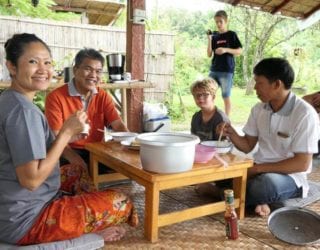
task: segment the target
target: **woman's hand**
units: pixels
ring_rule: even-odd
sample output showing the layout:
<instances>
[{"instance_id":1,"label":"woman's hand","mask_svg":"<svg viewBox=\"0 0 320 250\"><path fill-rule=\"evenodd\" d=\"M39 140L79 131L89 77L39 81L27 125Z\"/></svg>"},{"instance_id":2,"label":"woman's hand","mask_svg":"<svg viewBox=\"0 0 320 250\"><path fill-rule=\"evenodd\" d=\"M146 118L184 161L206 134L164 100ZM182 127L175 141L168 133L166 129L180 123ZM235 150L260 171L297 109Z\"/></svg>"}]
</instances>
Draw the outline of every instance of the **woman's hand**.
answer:
<instances>
[{"instance_id":1,"label":"woman's hand","mask_svg":"<svg viewBox=\"0 0 320 250\"><path fill-rule=\"evenodd\" d=\"M60 131L60 133L63 132L68 133L70 136L70 138L74 136L79 135L83 130L88 117L87 116L86 112L82 111L77 111L77 112L70 116L64 123Z\"/></svg>"}]
</instances>

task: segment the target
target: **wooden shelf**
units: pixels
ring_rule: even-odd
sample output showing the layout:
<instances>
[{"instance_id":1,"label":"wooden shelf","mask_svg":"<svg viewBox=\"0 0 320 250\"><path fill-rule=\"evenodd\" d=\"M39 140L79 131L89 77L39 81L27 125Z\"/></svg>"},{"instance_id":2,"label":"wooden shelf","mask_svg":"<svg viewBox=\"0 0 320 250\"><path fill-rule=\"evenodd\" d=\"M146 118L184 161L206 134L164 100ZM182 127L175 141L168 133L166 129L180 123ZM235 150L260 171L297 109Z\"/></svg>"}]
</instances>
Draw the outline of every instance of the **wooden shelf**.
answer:
<instances>
[{"instance_id":1,"label":"wooden shelf","mask_svg":"<svg viewBox=\"0 0 320 250\"><path fill-rule=\"evenodd\" d=\"M155 86L151 83L146 82L142 81L140 81L126 82L124 81L120 83L102 83L97 86L103 89L125 89L144 88L152 88ZM9 81L0 81L0 88L7 88L10 86L11 82ZM61 86L65 84L63 83L53 83L49 86L48 90L51 90Z\"/></svg>"},{"instance_id":2,"label":"wooden shelf","mask_svg":"<svg viewBox=\"0 0 320 250\"><path fill-rule=\"evenodd\" d=\"M124 122L127 126L127 105L126 90L129 89L148 88L152 88L155 86L151 83L150 83L142 81L135 81L129 82L124 81L120 83L102 83L98 85L97 86L105 90L120 89L121 93L121 115ZM10 81L0 81L0 89L4 89L10 87L11 83ZM66 83L62 83L56 82L50 85L47 90L50 91L65 84Z\"/></svg>"}]
</instances>

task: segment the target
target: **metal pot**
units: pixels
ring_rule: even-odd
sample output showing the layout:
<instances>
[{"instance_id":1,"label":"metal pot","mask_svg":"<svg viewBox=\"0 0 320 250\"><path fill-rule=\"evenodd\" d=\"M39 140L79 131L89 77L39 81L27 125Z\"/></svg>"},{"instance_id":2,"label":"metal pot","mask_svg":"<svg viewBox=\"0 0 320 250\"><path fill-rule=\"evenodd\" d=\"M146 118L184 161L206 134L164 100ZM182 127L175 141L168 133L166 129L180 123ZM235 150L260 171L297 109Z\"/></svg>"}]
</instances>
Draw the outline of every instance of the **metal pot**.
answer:
<instances>
[{"instance_id":1,"label":"metal pot","mask_svg":"<svg viewBox=\"0 0 320 250\"><path fill-rule=\"evenodd\" d=\"M193 165L195 154L195 145L199 143L200 139L194 135L182 133L147 133L141 134L136 138L140 143L140 157L143 169L153 172L160 173L177 173L186 171L191 170Z\"/></svg>"}]
</instances>

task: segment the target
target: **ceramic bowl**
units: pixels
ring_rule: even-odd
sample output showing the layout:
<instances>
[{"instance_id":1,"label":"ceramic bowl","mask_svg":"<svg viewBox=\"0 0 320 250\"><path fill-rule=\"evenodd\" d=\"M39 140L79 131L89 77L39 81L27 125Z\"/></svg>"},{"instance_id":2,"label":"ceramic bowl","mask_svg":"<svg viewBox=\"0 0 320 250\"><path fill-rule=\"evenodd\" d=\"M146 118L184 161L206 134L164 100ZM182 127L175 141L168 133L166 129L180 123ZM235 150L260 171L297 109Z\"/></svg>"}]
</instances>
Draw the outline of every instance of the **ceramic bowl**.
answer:
<instances>
[{"instance_id":1,"label":"ceramic bowl","mask_svg":"<svg viewBox=\"0 0 320 250\"><path fill-rule=\"evenodd\" d=\"M221 154L230 152L232 148L232 143L228 141L217 141L211 140L213 141L205 141L201 142L201 144L206 146L213 147L215 148L217 153L221 153Z\"/></svg>"},{"instance_id":2,"label":"ceramic bowl","mask_svg":"<svg viewBox=\"0 0 320 250\"><path fill-rule=\"evenodd\" d=\"M138 134L137 133L129 132L113 132L109 134L112 136L112 137L114 141L119 141L117 142L126 141L130 141L132 142L136 138Z\"/></svg>"}]
</instances>

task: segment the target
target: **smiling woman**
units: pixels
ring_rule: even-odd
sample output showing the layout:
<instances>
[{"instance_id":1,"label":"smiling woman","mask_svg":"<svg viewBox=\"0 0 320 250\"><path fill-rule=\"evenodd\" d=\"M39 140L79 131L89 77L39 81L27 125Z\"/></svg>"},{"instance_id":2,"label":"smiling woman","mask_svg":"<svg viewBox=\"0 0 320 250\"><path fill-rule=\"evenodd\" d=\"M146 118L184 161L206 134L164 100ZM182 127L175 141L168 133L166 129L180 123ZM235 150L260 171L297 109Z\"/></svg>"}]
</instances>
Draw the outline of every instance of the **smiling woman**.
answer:
<instances>
[{"instance_id":1,"label":"smiling woman","mask_svg":"<svg viewBox=\"0 0 320 250\"><path fill-rule=\"evenodd\" d=\"M121 193L109 190L97 192L85 169L80 165L70 164L59 167L59 158L73 136L80 136L88 116L83 110L69 116L63 124L60 131L55 137L49 127L47 120L44 115L32 102L37 91L44 90L49 86L53 71L51 53L47 45L40 39L32 34L23 33L15 35L5 43L6 59L6 64L12 80L11 86L0 95L0 195L0 228L6 229L0 231L0 242L22 245L63 240L74 238L86 233L95 232L103 237L106 242L120 239L125 233L124 229L115 225L126 221L132 225L137 225L137 216L133 211L133 204L127 196ZM81 216L85 214L89 216Z\"/></svg>"},{"instance_id":2,"label":"smiling woman","mask_svg":"<svg viewBox=\"0 0 320 250\"><path fill-rule=\"evenodd\" d=\"M50 83L53 73L52 60L51 55L51 51L45 43L41 41L37 41L32 38L27 38L30 40L23 41L21 37L22 42L20 43L24 45L22 48L12 42L14 38L8 40L5 45L5 48L10 48L15 49L15 53L7 53L6 60L7 58L6 64L12 80L11 89L15 89L26 94L28 98L32 101L36 91L43 90L47 89Z\"/></svg>"}]
</instances>

